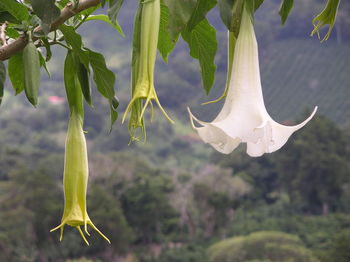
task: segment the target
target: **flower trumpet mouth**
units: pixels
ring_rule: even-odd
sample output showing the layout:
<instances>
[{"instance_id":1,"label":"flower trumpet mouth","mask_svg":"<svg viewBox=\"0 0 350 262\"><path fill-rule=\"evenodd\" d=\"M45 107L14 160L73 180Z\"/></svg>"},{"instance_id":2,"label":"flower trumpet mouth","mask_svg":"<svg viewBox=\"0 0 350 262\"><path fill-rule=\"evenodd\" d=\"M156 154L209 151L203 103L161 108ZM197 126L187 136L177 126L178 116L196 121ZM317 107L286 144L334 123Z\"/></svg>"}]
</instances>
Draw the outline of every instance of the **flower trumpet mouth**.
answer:
<instances>
[{"instance_id":1,"label":"flower trumpet mouth","mask_svg":"<svg viewBox=\"0 0 350 262\"><path fill-rule=\"evenodd\" d=\"M89 225L103 237L106 241L110 243L110 240L96 227L88 216L86 204L86 197L88 178L88 162L86 142L82 126L82 119L77 112L73 110L70 117L68 127L65 150L65 155L64 174L63 178L65 202L63 215L60 225L49 231L51 232L60 229L60 241L62 241L65 224L76 228L79 232L86 244L90 245L86 238L83 231L81 230L81 226L84 226L84 230L87 235L90 235L87 229L87 225Z\"/></svg>"},{"instance_id":2,"label":"flower trumpet mouth","mask_svg":"<svg viewBox=\"0 0 350 262\"><path fill-rule=\"evenodd\" d=\"M274 152L282 147L293 133L308 123L313 117L317 110L317 106L312 113L306 120L299 124L294 126L284 126L274 121L269 115L265 107L261 85L258 54L258 47L250 14L244 6L239 34L235 45L230 77L228 77L229 83L225 102L222 109L216 118L211 122L205 122L198 119L188 110L192 126L198 133L204 142L208 143L218 151L225 154L229 154L241 143L246 143L248 155L255 157L268 153ZM195 126L196 121L199 126Z\"/></svg>"}]
</instances>

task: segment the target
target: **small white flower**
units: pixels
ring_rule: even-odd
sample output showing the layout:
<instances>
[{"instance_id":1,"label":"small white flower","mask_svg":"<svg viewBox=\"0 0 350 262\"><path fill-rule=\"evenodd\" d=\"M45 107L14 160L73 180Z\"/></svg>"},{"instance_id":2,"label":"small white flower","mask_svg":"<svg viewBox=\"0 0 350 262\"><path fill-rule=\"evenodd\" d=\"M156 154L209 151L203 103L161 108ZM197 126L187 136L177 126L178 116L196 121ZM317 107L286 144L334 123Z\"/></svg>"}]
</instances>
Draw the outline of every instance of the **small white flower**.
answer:
<instances>
[{"instance_id":1,"label":"small white flower","mask_svg":"<svg viewBox=\"0 0 350 262\"><path fill-rule=\"evenodd\" d=\"M248 155L255 157L278 150L284 145L292 134L310 121L316 112L317 106L312 113L306 120L299 124L294 126L284 126L274 121L268 114L264 104L260 78L258 54L258 47L251 18L247 10L243 11L240 30L235 47L231 76L225 103L219 115L210 123L201 121L194 117L188 108L192 125L204 142L209 143L218 151L225 154L229 154L241 143L247 143L247 151ZM200 127L195 127L193 119L200 125Z\"/></svg>"}]
</instances>

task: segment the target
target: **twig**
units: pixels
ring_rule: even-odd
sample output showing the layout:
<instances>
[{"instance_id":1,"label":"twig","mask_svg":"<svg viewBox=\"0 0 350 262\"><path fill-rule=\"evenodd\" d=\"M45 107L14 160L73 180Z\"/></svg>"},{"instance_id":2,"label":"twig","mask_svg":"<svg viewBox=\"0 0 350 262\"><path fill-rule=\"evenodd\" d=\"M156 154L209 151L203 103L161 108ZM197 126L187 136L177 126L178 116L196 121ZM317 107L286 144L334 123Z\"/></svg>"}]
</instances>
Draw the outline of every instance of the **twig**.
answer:
<instances>
[{"instance_id":1,"label":"twig","mask_svg":"<svg viewBox=\"0 0 350 262\"><path fill-rule=\"evenodd\" d=\"M6 36L6 32L7 22L5 22L1 25L0 30L0 41L2 44L2 46L6 46L7 45Z\"/></svg>"},{"instance_id":2,"label":"twig","mask_svg":"<svg viewBox=\"0 0 350 262\"><path fill-rule=\"evenodd\" d=\"M80 0L77 6L74 6L71 2L66 5L61 11L61 13L57 20L51 24L51 31L55 30L62 24L67 20L76 14L91 7L97 6L100 2L100 0ZM21 37L10 43L5 46L0 47L0 60L4 61L24 48L28 42L28 39L26 35L22 35ZM41 27L39 26L33 31L38 32L42 31Z\"/></svg>"}]
</instances>

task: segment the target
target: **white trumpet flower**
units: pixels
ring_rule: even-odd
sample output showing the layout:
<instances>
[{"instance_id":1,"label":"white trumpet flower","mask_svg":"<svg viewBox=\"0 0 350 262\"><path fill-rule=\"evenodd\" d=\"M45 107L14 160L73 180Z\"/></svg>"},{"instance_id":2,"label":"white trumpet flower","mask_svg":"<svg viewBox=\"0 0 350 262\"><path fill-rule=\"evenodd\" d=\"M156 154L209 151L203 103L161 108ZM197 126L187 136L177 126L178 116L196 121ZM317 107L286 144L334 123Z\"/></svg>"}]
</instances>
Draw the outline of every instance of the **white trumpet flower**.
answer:
<instances>
[{"instance_id":1,"label":"white trumpet flower","mask_svg":"<svg viewBox=\"0 0 350 262\"><path fill-rule=\"evenodd\" d=\"M249 12L244 8L242 16L241 25L234 52L232 68L229 85L225 102L221 111L215 119L211 123L198 120L188 108L192 125L204 142L210 144L218 151L225 154L229 154L241 143L247 143L247 154L253 157L257 157L267 153L273 152L281 148L287 141L290 136L309 122L316 112L317 106L312 113L306 120L299 124L294 126L287 126L279 124L272 119L265 108L262 91L260 76L258 54L258 47L251 18ZM194 120L201 126L195 127Z\"/></svg>"}]
</instances>

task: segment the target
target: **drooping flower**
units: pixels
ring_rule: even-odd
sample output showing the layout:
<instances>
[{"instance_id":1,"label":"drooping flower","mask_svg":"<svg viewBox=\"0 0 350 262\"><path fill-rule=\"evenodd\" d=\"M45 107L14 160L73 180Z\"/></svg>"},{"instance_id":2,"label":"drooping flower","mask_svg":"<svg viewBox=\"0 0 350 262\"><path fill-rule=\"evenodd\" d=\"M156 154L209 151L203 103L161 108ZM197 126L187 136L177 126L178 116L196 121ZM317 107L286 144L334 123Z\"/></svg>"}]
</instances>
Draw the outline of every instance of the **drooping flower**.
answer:
<instances>
[{"instance_id":1,"label":"drooping flower","mask_svg":"<svg viewBox=\"0 0 350 262\"><path fill-rule=\"evenodd\" d=\"M129 130L131 136L131 140L138 140L139 136L146 136L145 130L144 114L147 107L150 103L153 112L153 107L152 100L156 102L160 109L169 121L173 122L162 107L157 96L154 86L154 70L157 52L159 28L160 24L160 0L140 0L140 4L135 19L135 26L133 40L132 71L132 98L125 111L122 122L124 122L130 111ZM139 128L140 130L140 134L135 134Z\"/></svg>"},{"instance_id":2,"label":"drooping flower","mask_svg":"<svg viewBox=\"0 0 350 262\"><path fill-rule=\"evenodd\" d=\"M314 26L314 28L312 32L311 31L311 36L313 36L316 32L318 36L318 38L320 38L319 30L324 26L328 24L329 28L327 33L322 40L322 42L326 40L330 37L331 32L335 23L338 9L340 2L340 0L328 0L328 1L325 7L320 14L319 14L314 18L312 22Z\"/></svg>"},{"instance_id":3,"label":"drooping flower","mask_svg":"<svg viewBox=\"0 0 350 262\"><path fill-rule=\"evenodd\" d=\"M278 150L285 144L290 136L296 131L304 126L314 115L317 109L316 106L313 112L306 120L299 124L294 126L287 126L279 124L272 119L267 112L264 104L260 76L258 54L258 48L251 17L249 12L244 7L241 23L240 30L234 50L232 69L229 86L227 92L225 103L221 111L215 119L211 122L206 122L196 119L188 108L192 125L204 142L209 143L218 151L225 154L229 154L241 143L247 143L247 153L251 156L255 157ZM200 126L196 127L193 121L196 121Z\"/></svg>"},{"instance_id":4,"label":"drooping flower","mask_svg":"<svg viewBox=\"0 0 350 262\"><path fill-rule=\"evenodd\" d=\"M104 239L110 243L110 240L100 231L96 227L88 216L86 202L86 197L88 178L88 160L86 142L82 126L82 118L74 109L70 116L67 135L66 139L64 173L63 179L65 200L63 217L62 217L60 225L50 231L51 232L60 229L60 242L63 237L64 226L67 225L77 228L77 229L86 243L86 244L90 245L80 227L80 226L84 226L84 230L87 235L90 235L87 229L87 225L89 225L101 235Z\"/></svg>"}]
</instances>

